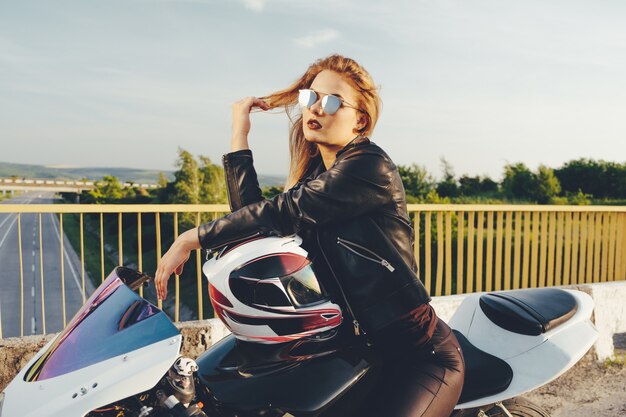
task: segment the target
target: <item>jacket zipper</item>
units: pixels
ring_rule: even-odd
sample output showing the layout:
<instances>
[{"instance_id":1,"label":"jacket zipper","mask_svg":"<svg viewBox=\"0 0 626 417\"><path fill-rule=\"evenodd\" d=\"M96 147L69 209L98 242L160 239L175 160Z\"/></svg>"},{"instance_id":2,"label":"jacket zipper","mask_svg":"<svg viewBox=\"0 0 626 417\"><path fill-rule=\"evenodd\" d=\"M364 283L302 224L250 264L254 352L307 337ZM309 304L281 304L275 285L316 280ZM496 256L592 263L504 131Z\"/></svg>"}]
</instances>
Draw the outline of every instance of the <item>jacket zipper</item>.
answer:
<instances>
[{"instance_id":1,"label":"jacket zipper","mask_svg":"<svg viewBox=\"0 0 626 417\"><path fill-rule=\"evenodd\" d=\"M374 252L367 248L358 244L346 240L339 237L337 237L337 243L341 246L349 250L359 256L363 258L380 264L387 268L392 273L395 269L389 262L378 255ZM368 256L350 247L353 246L367 252L376 258Z\"/></svg>"},{"instance_id":2,"label":"jacket zipper","mask_svg":"<svg viewBox=\"0 0 626 417\"><path fill-rule=\"evenodd\" d=\"M322 247L319 236L319 232L317 230L316 235L318 246L328 266L331 271L331 274L337 283L338 287L340 291L346 307L353 320L354 332L355 335L358 336L362 333L359 323L356 318L351 308L341 284L337 278L335 273Z\"/></svg>"}]
</instances>

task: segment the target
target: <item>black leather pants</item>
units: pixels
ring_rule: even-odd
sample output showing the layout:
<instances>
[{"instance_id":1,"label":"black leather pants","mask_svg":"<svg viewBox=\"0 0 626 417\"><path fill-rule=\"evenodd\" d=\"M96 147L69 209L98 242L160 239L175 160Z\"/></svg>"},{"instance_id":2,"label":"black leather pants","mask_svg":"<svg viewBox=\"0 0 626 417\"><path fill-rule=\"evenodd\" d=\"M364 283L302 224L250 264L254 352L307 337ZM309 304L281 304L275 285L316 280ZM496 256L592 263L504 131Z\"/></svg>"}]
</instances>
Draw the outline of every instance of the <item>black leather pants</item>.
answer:
<instances>
[{"instance_id":1,"label":"black leather pants","mask_svg":"<svg viewBox=\"0 0 626 417\"><path fill-rule=\"evenodd\" d=\"M439 320L433 337L426 345L399 353L386 361L383 373L370 397L355 416L388 417L449 417L458 401L463 386L465 365L459 343L448 325Z\"/></svg>"}]
</instances>

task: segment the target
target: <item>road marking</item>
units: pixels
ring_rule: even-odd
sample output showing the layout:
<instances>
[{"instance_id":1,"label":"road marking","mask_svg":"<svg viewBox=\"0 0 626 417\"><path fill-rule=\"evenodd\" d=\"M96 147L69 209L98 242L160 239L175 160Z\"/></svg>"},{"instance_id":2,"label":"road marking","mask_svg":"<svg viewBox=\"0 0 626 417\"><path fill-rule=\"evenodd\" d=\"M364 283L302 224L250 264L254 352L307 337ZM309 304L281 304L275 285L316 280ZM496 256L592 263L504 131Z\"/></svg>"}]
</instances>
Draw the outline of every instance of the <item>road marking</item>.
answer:
<instances>
[{"instance_id":1,"label":"road marking","mask_svg":"<svg viewBox=\"0 0 626 417\"><path fill-rule=\"evenodd\" d=\"M36 332L36 324L35 319L33 316L31 319L31 334L35 334Z\"/></svg>"},{"instance_id":2,"label":"road marking","mask_svg":"<svg viewBox=\"0 0 626 417\"><path fill-rule=\"evenodd\" d=\"M64 255L67 262L71 270L73 278L79 292L82 297L82 286L78 279L78 276L72 262L69 257L67 250L64 250ZM53 225L55 229L59 243L60 243L60 232L58 227L56 223L57 218L51 213L52 221Z\"/></svg>"},{"instance_id":3,"label":"road marking","mask_svg":"<svg viewBox=\"0 0 626 417\"><path fill-rule=\"evenodd\" d=\"M32 269L32 272L36 271L35 270L35 265L33 265L35 264L31 265Z\"/></svg>"},{"instance_id":4,"label":"road marking","mask_svg":"<svg viewBox=\"0 0 626 417\"><path fill-rule=\"evenodd\" d=\"M6 220L7 221L11 218L11 214L9 214L2 222L1 224L0 222L0 229L4 224L5 222L6 224Z\"/></svg>"},{"instance_id":5,"label":"road marking","mask_svg":"<svg viewBox=\"0 0 626 417\"><path fill-rule=\"evenodd\" d=\"M35 296L35 287L33 287L35 286L31 287L31 297L34 298Z\"/></svg>"},{"instance_id":6,"label":"road marking","mask_svg":"<svg viewBox=\"0 0 626 417\"><path fill-rule=\"evenodd\" d=\"M15 216L15 217L9 226L6 232L3 237L0 241L0 248L6 239L13 226L17 220L17 216Z\"/></svg>"},{"instance_id":7,"label":"road marking","mask_svg":"<svg viewBox=\"0 0 626 417\"><path fill-rule=\"evenodd\" d=\"M35 256L35 252L33 249L32 254L33 258Z\"/></svg>"}]
</instances>

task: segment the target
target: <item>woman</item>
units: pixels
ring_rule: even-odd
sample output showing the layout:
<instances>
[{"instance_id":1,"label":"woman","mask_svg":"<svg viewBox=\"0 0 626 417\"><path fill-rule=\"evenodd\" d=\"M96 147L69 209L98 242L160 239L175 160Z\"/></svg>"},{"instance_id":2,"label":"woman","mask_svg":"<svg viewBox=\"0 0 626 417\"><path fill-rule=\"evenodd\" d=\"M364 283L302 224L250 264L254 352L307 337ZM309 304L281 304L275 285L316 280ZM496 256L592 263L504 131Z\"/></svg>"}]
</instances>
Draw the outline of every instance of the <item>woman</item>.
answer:
<instances>
[{"instance_id":1,"label":"woman","mask_svg":"<svg viewBox=\"0 0 626 417\"><path fill-rule=\"evenodd\" d=\"M377 90L369 74L356 61L337 55L332 55L311 65L302 77L288 88L263 98L250 97L233 104L233 121L232 152L223 156L232 214L181 234L163 257L156 273L155 281L159 298L164 299L167 293L166 284L172 273L180 273L192 250L200 248L211 249L260 233L272 233L284 236L296 233L302 237L317 265L322 264L339 285L338 293L354 328L355 337L363 337L388 357L383 378L374 400L363 407L362 415L409 416L449 416L460 395L464 374L464 363L458 342L446 324L437 318L429 303L430 298L417 276L417 267L413 253L413 232L406 208L405 194L397 168L385 152L368 139L376 124L380 103ZM247 140L250 127L249 113L252 109L291 108L299 102L302 108L291 129L290 142L291 164L286 191L270 200L262 199Z\"/></svg>"}]
</instances>

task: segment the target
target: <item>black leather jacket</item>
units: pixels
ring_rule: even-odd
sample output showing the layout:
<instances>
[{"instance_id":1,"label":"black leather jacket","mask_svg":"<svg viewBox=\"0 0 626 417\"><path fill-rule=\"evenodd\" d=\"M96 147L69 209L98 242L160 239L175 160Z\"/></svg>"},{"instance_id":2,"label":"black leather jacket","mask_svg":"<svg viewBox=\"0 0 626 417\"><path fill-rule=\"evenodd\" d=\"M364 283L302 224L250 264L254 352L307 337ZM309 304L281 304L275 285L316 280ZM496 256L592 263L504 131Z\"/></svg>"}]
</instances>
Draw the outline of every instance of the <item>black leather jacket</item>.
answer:
<instances>
[{"instance_id":1,"label":"black leather jacket","mask_svg":"<svg viewBox=\"0 0 626 417\"><path fill-rule=\"evenodd\" d=\"M332 277L338 284L343 300L336 300L346 307L357 329L369 333L374 333L421 305L430 301L429 295L417 276L417 268L413 252L414 233L406 208L405 192L396 166L384 151L365 137L358 136L337 153L335 162L327 171L321 160L291 189L271 199L263 199L258 183L250 149L225 154L223 159L232 213L199 227L199 239L203 248L213 250L234 241L264 233L286 236L297 233L310 243L313 238Z\"/></svg>"}]
</instances>

